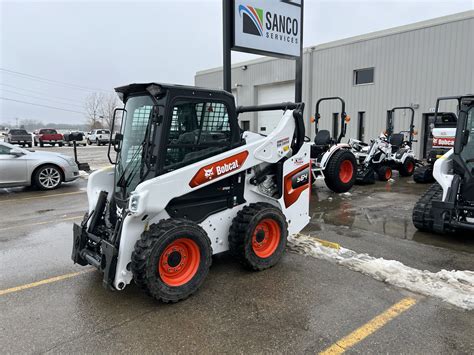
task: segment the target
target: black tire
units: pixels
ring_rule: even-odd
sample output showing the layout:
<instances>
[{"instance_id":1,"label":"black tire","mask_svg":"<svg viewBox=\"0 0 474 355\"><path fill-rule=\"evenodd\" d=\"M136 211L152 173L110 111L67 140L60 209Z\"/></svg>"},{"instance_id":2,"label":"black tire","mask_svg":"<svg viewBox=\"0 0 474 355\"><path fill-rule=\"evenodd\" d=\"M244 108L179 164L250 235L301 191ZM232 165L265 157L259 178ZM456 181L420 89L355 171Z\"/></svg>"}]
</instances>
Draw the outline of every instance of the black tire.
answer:
<instances>
[{"instance_id":1,"label":"black tire","mask_svg":"<svg viewBox=\"0 0 474 355\"><path fill-rule=\"evenodd\" d=\"M356 180L357 168L356 158L352 152L346 149L341 149L336 151L329 160L324 171L325 181L328 188L337 193L343 193L349 191L353 186ZM351 166L352 176L346 176L343 180L341 176L343 168L347 168L347 167ZM349 174L348 169L345 175Z\"/></svg>"},{"instance_id":2,"label":"black tire","mask_svg":"<svg viewBox=\"0 0 474 355\"><path fill-rule=\"evenodd\" d=\"M63 147L63 143L58 143L59 148L60 147Z\"/></svg>"},{"instance_id":3,"label":"black tire","mask_svg":"<svg viewBox=\"0 0 474 355\"><path fill-rule=\"evenodd\" d=\"M91 145L92 145L91 141L88 139L87 138L86 144Z\"/></svg>"},{"instance_id":4,"label":"black tire","mask_svg":"<svg viewBox=\"0 0 474 355\"><path fill-rule=\"evenodd\" d=\"M147 292L151 297L164 302L177 302L188 297L199 289L207 275L212 261L212 254L211 243L206 233L200 226L193 222L179 219L169 219L150 226L149 230L145 231L135 245L131 260L131 268L135 283ZM185 270L188 270L190 279L181 284L174 277L183 277ZM168 272L175 273L174 276L167 276L162 273L162 269L164 273ZM183 243L189 243L190 249ZM176 249L172 248L176 245Z\"/></svg>"},{"instance_id":5,"label":"black tire","mask_svg":"<svg viewBox=\"0 0 474 355\"><path fill-rule=\"evenodd\" d=\"M28 147L32 148L30 147L32 147L32 143L28 143Z\"/></svg>"},{"instance_id":6,"label":"black tire","mask_svg":"<svg viewBox=\"0 0 474 355\"><path fill-rule=\"evenodd\" d=\"M433 174L433 167L430 165L424 165L426 166L421 166L416 169L413 175L413 180L417 183L433 183L435 180Z\"/></svg>"},{"instance_id":7,"label":"black tire","mask_svg":"<svg viewBox=\"0 0 474 355\"><path fill-rule=\"evenodd\" d=\"M433 222L434 218L432 212L432 200L442 200L443 191L441 187L438 183L435 183L423 194L415 205L412 215L412 220L414 225L418 230L428 232L433 232Z\"/></svg>"},{"instance_id":8,"label":"black tire","mask_svg":"<svg viewBox=\"0 0 474 355\"><path fill-rule=\"evenodd\" d=\"M61 170L58 166L49 164L38 167L35 171L33 175L33 181L36 187L42 190L52 190L57 188L61 186L63 179Z\"/></svg>"},{"instance_id":9,"label":"black tire","mask_svg":"<svg viewBox=\"0 0 474 355\"><path fill-rule=\"evenodd\" d=\"M257 271L267 269L278 263L282 256L286 247L288 232L286 219L280 209L268 203L253 203L238 212L236 217L233 219L229 234L229 247L231 254L239 260L246 268Z\"/></svg>"},{"instance_id":10,"label":"black tire","mask_svg":"<svg viewBox=\"0 0 474 355\"><path fill-rule=\"evenodd\" d=\"M39 141L40 147L44 147L44 143L41 141L40 142Z\"/></svg>"},{"instance_id":11,"label":"black tire","mask_svg":"<svg viewBox=\"0 0 474 355\"><path fill-rule=\"evenodd\" d=\"M100 144L99 140L97 138L95 142L98 147Z\"/></svg>"},{"instance_id":12,"label":"black tire","mask_svg":"<svg viewBox=\"0 0 474 355\"><path fill-rule=\"evenodd\" d=\"M413 175L415 170L416 164L415 160L411 157L407 157L404 163L400 165L399 169L399 174L404 177L412 176Z\"/></svg>"},{"instance_id":13,"label":"black tire","mask_svg":"<svg viewBox=\"0 0 474 355\"><path fill-rule=\"evenodd\" d=\"M379 167L378 167L376 171L377 176L379 181L387 181L391 179L393 174L392 169L388 166L383 165Z\"/></svg>"}]
</instances>

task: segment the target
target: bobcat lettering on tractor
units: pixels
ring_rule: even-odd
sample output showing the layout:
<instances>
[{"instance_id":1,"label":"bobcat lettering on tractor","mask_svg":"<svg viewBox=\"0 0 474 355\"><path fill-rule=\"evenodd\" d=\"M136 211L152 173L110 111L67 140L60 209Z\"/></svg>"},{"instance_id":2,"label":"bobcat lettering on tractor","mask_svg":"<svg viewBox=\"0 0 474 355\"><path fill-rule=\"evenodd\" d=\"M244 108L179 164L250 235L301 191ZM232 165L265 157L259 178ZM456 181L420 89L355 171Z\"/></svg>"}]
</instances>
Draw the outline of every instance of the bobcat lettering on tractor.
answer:
<instances>
[{"instance_id":1,"label":"bobcat lettering on tractor","mask_svg":"<svg viewBox=\"0 0 474 355\"><path fill-rule=\"evenodd\" d=\"M218 166L216 167L216 171L218 176L236 169L239 167L239 164L237 160L236 160L231 163L222 165L223 166Z\"/></svg>"}]
</instances>

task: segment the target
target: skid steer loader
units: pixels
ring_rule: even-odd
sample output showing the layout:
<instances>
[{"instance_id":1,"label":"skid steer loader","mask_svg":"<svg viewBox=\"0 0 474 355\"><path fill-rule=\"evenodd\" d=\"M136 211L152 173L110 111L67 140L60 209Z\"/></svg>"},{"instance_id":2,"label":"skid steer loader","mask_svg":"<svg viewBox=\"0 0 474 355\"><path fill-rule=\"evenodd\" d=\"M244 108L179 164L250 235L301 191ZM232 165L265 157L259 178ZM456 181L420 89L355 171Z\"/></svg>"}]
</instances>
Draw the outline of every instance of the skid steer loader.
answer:
<instances>
[{"instance_id":1,"label":"skid steer loader","mask_svg":"<svg viewBox=\"0 0 474 355\"><path fill-rule=\"evenodd\" d=\"M356 175L356 159L348 144L340 143L345 136L347 128L347 123L351 120L345 111L345 101L339 97L326 97L317 100L314 119L316 136L314 142L311 146L311 170L314 183L319 176L323 177L328 188L337 193L343 193L348 191L354 186ZM324 101L334 101L332 100L340 101L341 105L340 123L341 129L339 136L331 138L331 133L327 130L319 130L319 123L321 118L320 111L320 104Z\"/></svg>"},{"instance_id":2,"label":"skid steer loader","mask_svg":"<svg viewBox=\"0 0 474 355\"><path fill-rule=\"evenodd\" d=\"M376 178L380 181L387 181L391 179L393 174L393 170L398 170L400 175L405 177L413 175L417 163L412 146L415 134L414 117L414 109L410 107L395 107L387 112L387 130L381 134L378 138L372 140L370 144L364 144L357 140L351 139L349 143L358 161L357 177L356 182L359 184L371 184L375 183ZM411 113L410 118L409 130L394 133L394 121L395 111L407 110Z\"/></svg>"},{"instance_id":3,"label":"skid steer loader","mask_svg":"<svg viewBox=\"0 0 474 355\"><path fill-rule=\"evenodd\" d=\"M474 95L465 95L458 98L460 103L454 148L435 161L433 173L436 183L431 186L415 205L412 216L415 227L422 231L440 233L455 232L463 230L474 231ZM438 114L439 100L434 111Z\"/></svg>"},{"instance_id":4,"label":"skid steer loader","mask_svg":"<svg viewBox=\"0 0 474 355\"><path fill-rule=\"evenodd\" d=\"M92 265L103 272L103 285L108 288L122 290L133 280L151 296L165 302L176 302L189 296L197 290L203 282L211 265L211 255L229 251L247 267L254 270L264 270L276 264L284 252L288 235L301 231L309 223L310 175L310 145L304 142L303 103L290 103L236 108L233 96L227 92L189 87L151 83L147 84L133 84L115 89L123 102L121 129L113 143L117 159L111 159L109 146L109 156L115 167L97 171L90 175L87 188L89 211L80 225L74 225L74 240L72 259L80 265ZM241 131L238 125L238 115L244 112L263 111L282 110L282 117L275 130L267 136Z\"/></svg>"}]
</instances>

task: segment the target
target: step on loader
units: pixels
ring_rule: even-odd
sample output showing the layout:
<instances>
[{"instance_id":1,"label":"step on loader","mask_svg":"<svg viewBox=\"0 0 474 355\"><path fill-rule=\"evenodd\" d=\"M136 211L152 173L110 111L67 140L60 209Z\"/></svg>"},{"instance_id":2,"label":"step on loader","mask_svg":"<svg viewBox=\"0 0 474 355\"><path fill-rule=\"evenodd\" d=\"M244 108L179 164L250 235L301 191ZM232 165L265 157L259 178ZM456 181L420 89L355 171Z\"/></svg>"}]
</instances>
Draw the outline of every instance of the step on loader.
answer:
<instances>
[{"instance_id":1,"label":"step on loader","mask_svg":"<svg viewBox=\"0 0 474 355\"><path fill-rule=\"evenodd\" d=\"M72 260L81 265L91 265L102 271L104 287L120 291L133 281L155 299L167 302L175 302L186 298L198 290L205 279L211 265L212 255L228 251L250 270L262 270L272 267L280 260L285 250L287 236L301 231L309 222L310 176L310 144L304 142L303 103L291 103L235 108L234 96L224 91L153 83L145 84L133 84L115 89L125 105L121 110L122 120L120 132L109 146L109 158L115 166L94 172L89 177L87 189L89 208L82 223L74 225ZM267 136L240 130L237 117L244 112L282 110L282 117L275 130ZM110 154L112 148L118 153L113 160Z\"/></svg>"}]
</instances>

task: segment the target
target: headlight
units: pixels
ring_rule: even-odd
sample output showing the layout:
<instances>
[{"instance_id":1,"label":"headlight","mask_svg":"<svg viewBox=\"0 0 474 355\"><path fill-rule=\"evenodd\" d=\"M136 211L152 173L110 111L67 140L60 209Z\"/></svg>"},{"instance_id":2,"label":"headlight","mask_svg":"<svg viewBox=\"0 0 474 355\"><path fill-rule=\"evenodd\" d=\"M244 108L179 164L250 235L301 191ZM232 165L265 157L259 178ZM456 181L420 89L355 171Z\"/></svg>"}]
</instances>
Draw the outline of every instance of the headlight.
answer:
<instances>
[{"instance_id":1,"label":"headlight","mask_svg":"<svg viewBox=\"0 0 474 355\"><path fill-rule=\"evenodd\" d=\"M129 204L129 208L130 212L135 213L138 211L139 202L140 196L136 194L132 194L130 200Z\"/></svg>"},{"instance_id":2,"label":"headlight","mask_svg":"<svg viewBox=\"0 0 474 355\"><path fill-rule=\"evenodd\" d=\"M76 161L75 163L74 159L70 158L60 157L64 160L71 166L73 167L76 166Z\"/></svg>"}]
</instances>

